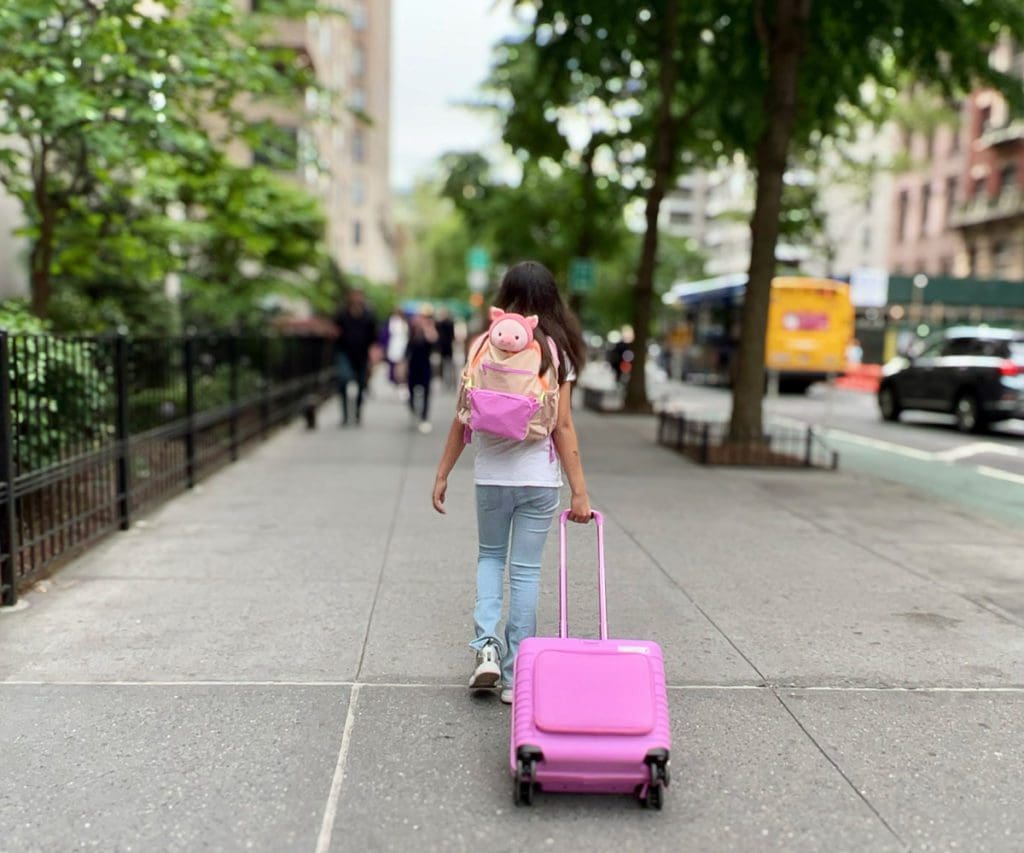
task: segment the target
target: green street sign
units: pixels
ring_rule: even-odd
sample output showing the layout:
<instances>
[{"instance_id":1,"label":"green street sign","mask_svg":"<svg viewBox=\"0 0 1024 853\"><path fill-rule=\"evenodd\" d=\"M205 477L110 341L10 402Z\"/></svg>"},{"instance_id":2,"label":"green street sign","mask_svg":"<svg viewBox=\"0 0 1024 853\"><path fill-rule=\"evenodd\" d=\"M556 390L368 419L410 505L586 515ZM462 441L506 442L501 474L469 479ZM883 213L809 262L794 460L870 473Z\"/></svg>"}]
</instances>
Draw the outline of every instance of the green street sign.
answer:
<instances>
[{"instance_id":1,"label":"green street sign","mask_svg":"<svg viewBox=\"0 0 1024 853\"><path fill-rule=\"evenodd\" d=\"M490 258L489 253L486 247L478 246L473 246L468 251L466 257L466 265L468 270L488 270L490 267Z\"/></svg>"},{"instance_id":2,"label":"green street sign","mask_svg":"<svg viewBox=\"0 0 1024 853\"><path fill-rule=\"evenodd\" d=\"M593 291L596 281L596 263L590 258L578 257L571 260L569 268L569 289L575 293L588 293Z\"/></svg>"}]
</instances>

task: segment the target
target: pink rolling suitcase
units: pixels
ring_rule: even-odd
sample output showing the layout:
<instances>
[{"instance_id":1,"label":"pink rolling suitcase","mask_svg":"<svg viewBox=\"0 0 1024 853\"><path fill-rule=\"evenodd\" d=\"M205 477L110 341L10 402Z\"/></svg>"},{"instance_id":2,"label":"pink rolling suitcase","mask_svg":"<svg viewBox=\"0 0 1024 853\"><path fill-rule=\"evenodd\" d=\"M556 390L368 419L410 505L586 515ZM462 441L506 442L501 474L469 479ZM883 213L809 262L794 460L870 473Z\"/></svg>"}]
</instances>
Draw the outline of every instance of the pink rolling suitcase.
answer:
<instances>
[{"instance_id":1,"label":"pink rolling suitcase","mask_svg":"<svg viewBox=\"0 0 1024 853\"><path fill-rule=\"evenodd\" d=\"M510 756L516 804L530 804L536 789L553 792L635 793L645 806L661 809L664 786L669 784L670 727L662 651L656 643L639 640L607 639L603 516L594 511L598 541L598 577L600 640L568 638L566 564L566 511L560 516L559 637L529 637L521 643L515 663Z\"/></svg>"}]
</instances>

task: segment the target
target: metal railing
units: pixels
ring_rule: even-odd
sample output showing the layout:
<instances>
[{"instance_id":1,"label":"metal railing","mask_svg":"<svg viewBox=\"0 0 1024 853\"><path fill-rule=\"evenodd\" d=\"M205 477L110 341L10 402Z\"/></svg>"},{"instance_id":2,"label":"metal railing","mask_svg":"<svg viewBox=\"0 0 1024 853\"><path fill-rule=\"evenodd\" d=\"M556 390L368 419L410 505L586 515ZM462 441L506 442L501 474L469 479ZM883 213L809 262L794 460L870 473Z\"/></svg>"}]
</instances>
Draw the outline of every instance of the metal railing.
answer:
<instances>
[{"instance_id":1,"label":"metal railing","mask_svg":"<svg viewBox=\"0 0 1024 853\"><path fill-rule=\"evenodd\" d=\"M14 605L19 590L110 532L129 527L133 517L236 458L244 447L332 392L334 379L331 341L325 338L223 335L136 339L120 336L78 338L0 333L0 604Z\"/></svg>"},{"instance_id":2,"label":"metal railing","mask_svg":"<svg viewBox=\"0 0 1024 853\"><path fill-rule=\"evenodd\" d=\"M769 424L760 435L737 439L729 435L729 424L724 421L710 421L687 417L682 413L663 412L659 415L657 439L659 444L673 449L698 463L709 465L724 465L836 469L838 465L838 454L827 446L812 426L797 426Z\"/></svg>"}]
</instances>

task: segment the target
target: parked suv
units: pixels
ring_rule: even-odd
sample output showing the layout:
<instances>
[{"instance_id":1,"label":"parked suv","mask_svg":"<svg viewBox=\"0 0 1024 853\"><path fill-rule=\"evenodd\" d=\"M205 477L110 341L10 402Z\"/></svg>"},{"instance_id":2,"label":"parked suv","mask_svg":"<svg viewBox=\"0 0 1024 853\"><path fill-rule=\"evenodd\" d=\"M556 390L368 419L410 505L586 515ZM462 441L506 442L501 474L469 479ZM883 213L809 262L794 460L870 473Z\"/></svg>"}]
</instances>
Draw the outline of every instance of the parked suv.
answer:
<instances>
[{"instance_id":1,"label":"parked suv","mask_svg":"<svg viewBox=\"0 0 1024 853\"><path fill-rule=\"evenodd\" d=\"M981 432L992 422L1017 417L1024 418L1024 332L997 328L972 327L950 329L917 343L907 355L894 359L885 366L878 394L879 405L883 419L896 421L903 410L914 409L954 414L958 429L967 432Z\"/></svg>"}]
</instances>

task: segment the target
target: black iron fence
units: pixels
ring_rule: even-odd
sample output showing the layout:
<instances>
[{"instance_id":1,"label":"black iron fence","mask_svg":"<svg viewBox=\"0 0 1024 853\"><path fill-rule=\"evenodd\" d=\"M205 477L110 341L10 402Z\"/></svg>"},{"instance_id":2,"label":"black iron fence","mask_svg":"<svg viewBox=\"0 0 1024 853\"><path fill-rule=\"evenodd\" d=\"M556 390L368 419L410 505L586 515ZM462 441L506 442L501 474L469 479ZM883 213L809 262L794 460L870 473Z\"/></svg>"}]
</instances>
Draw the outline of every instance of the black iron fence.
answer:
<instances>
[{"instance_id":1,"label":"black iron fence","mask_svg":"<svg viewBox=\"0 0 1024 853\"><path fill-rule=\"evenodd\" d=\"M821 435L810 425L769 424L760 435L738 438L729 435L729 423L722 421L708 421L674 412L662 412L659 416L657 441L662 445L673 449L700 464L834 469L838 467L838 454L826 445Z\"/></svg>"},{"instance_id":2,"label":"black iron fence","mask_svg":"<svg viewBox=\"0 0 1024 853\"><path fill-rule=\"evenodd\" d=\"M135 514L192 485L203 476L236 459L243 448L331 392L334 378L331 341L315 336L188 336L180 338L132 339L122 336L81 338L0 334L0 603L14 604L19 589L52 569L54 564L117 529L126 529Z\"/></svg>"}]
</instances>

